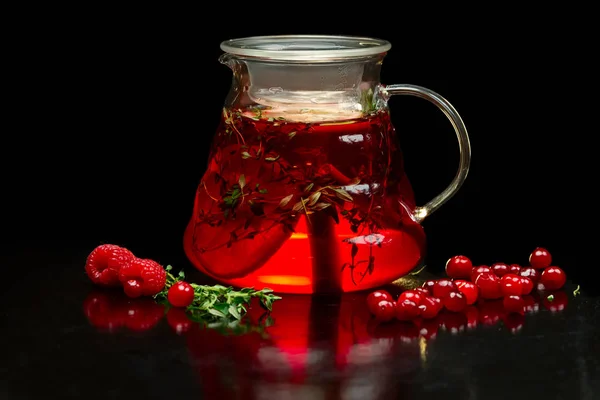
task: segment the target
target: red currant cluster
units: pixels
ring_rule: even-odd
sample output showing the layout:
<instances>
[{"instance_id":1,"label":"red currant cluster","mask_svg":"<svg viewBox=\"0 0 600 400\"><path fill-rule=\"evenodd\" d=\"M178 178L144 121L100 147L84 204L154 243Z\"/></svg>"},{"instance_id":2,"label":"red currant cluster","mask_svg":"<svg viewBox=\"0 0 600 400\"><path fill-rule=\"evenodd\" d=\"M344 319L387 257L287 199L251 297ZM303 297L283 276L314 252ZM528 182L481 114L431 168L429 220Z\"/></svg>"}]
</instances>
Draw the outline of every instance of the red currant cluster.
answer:
<instances>
[{"instance_id":1,"label":"red currant cluster","mask_svg":"<svg viewBox=\"0 0 600 400\"><path fill-rule=\"evenodd\" d=\"M367 298L367 304L370 312L380 321L384 322L393 320L408 321L420 318L425 320L434 318L444 309L454 313L462 312L468 307L480 301L501 299L505 313L525 314L527 304L523 296L530 295L535 288L540 292L560 290L566 283L566 274L560 267L551 266L552 256L546 249L537 247L529 256L529 266L524 267L514 264L496 263L490 266L482 265L474 267L470 259L462 255L451 257L446 264L447 278L426 281L422 287L404 291L395 301L389 291L379 290L370 293Z\"/></svg>"}]
</instances>

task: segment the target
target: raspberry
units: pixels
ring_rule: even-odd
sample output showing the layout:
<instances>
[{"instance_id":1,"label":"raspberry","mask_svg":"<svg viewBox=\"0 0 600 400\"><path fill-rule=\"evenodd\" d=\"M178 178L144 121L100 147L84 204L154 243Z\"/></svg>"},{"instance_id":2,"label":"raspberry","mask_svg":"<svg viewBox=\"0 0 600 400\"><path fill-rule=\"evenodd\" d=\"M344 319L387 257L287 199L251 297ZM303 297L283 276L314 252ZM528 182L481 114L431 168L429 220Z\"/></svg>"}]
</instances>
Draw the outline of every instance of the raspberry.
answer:
<instances>
[{"instance_id":1,"label":"raspberry","mask_svg":"<svg viewBox=\"0 0 600 400\"><path fill-rule=\"evenodd\" d=\"M125 248L111 244L104 244L97 247L88 255L85 266L85 270L91 281L95 284L103 286L119 286L119 272L122 267L127 265L135 258L132 252Z\"/></svg>"},{"instance_id":2,"label":"raspberry","mask_svg":"<svg viewBox=\"0 0 600 400\"><path fill-rule=\"evenodd\" d=\"M154 261L149 259L134 258L129 264L122 267L119 273L119 280L123 285L125 293L130 297L151 296L157 294L164 288L166 281L166 272L161 265Z\"/></svg>"}]
</instances>

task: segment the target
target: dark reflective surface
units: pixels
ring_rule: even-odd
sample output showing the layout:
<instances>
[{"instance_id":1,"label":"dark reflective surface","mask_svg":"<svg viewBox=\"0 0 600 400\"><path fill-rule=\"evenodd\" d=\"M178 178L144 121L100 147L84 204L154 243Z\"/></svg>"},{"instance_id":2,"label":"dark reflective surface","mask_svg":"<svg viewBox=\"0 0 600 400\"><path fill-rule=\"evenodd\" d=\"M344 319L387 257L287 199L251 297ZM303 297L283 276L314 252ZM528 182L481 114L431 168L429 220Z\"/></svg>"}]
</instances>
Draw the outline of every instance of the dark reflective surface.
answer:
<instances>
[{"instance_id":1,"label":"dark reflective surface","mask_svg":"<svg viewBox=\"0 0 600 400\"><path fill-rule=\"evenodd\" d=\"M461 314L443 313L436 320L379 324L370 317L364 301L365 294L350 294L338 297L317 297L285 295L283 300L275 303L273 313L268 317L255 305L241 323L228 326L205 326L189 321L181 310L165 308L148 299L128 299L117 290L99 290L90 285L80 267L88 248L77 251L56 251L29 253L3 259L3 266L21 271L3 293L2 321L3 345L0 397L10 399L45 397L56 394L60 398L131 398L314 399L408 399L437 398L484 399L509 398L594 399L600 392L600 300L586 291L574 298L572 285L555 294L551 303L546 296L528 295L526 315L506 315L499 301L480 303ZM190 271L189 280L199 281L203 278Z\"/></svg>"}]
</instances>

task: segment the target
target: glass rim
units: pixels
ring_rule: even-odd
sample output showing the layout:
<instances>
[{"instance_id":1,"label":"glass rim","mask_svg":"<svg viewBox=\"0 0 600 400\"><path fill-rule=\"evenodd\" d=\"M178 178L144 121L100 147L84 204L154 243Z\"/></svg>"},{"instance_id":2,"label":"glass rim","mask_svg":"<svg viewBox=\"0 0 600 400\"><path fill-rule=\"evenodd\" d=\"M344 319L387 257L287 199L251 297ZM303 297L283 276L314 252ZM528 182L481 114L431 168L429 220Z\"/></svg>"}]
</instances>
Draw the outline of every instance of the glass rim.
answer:
<instances>
[{"instance_id":1,"label":"glass rim","mask_svg":"<svg viewBox=\"0 0 600 400\"><path fill-rule=\"evenodd\" d=\"M271 35L267 36L253 36L231 39L221 42L220 47L226 53L237 56L283 61L321 61L360 58L373 56L385 53L391 48L391 43L385 40L371 37L367 37L343 35Z\"/></svg>"}]
</instances>

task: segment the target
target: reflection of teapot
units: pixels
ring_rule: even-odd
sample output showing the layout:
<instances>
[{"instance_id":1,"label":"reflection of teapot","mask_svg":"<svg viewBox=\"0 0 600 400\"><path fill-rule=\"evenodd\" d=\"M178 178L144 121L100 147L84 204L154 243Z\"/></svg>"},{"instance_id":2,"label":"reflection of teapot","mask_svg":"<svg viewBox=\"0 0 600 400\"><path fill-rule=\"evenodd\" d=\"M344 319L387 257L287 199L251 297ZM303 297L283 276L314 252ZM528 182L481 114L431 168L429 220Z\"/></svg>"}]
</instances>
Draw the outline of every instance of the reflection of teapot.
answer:
<instances>
[{"instance_id":1,"label":"reflection of teapot","mask_svg":"<svg viewBox=\"0 0 600 400\"><path fill-rule=\"evenodd\" d=\"M193 329L186 334L187 345L199 376L204 395L209 397L218 395L225 398L345 398L341 392L354 390L356 385L380 390L390 387L392 378L390 368L394 368L393 357L398 356L398 347L404 344L391 337L374 337L368 331L372 320L367 308L364 294L344 294L341 298L331 299L289 295L274 308L271 315L275 324L265 330L266 336L255 333L239 336L222 335L211 329ZM407 356L411 369L419 366L419 349L416 343L399 352ZM251 319L256 320L262 311L257 307L252 307L249 312Z\"/></svg>"},{"instance_id":2,"label":"reflection of teapot","mask_svg":"<svg viewBox=\"0 0 600 400\"><path fill-rule=\"evenodd\" d=\"M299 293L348 292L379 286L406 274L421 262L425 252L425 236L420 223L458 191L467 174L470 160L470 144L464 124L453 106L433 91L414 85L381 85L380 70L383 58L391 46L387 41L365 38L326 36L273 36L230 40L222 43L223 55L220 60L233 70L233 81L212 146L207 168L197 190L192 217L185 232L184 245L188 257L197 268L220 281L236 286L269 287L279 292ZM397 136L391 122L388 106L390 95L412 95L429 100L441 109L453 124L459 140L460 160L458 173L448 188L424 206L416 206L411 186L405 174Z\"/></svg>"}]
</instances>

